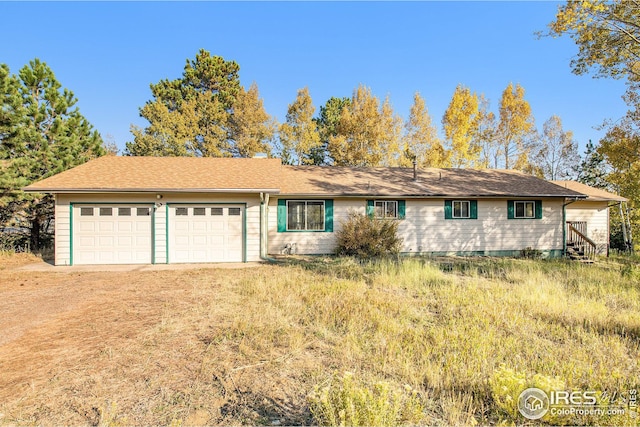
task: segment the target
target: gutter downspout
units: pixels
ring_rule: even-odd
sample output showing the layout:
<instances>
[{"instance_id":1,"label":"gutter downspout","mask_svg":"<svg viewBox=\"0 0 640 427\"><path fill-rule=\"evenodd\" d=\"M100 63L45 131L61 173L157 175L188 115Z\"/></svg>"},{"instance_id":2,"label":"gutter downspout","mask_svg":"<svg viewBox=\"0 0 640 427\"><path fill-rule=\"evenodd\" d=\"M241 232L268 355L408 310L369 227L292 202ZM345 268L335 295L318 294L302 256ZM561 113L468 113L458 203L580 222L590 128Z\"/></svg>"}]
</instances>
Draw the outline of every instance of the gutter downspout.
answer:
<instances>
[{"instance_id":1,"label":"gutter downspout","mask_svg":"<svg viewBox=\"0 0 640 427\"><path fill-rule=\"evenodd\" d=\"M567 230L566 232L567 227L566 220L566 206L567 206L578 201L577 197L567 203L564 203L562 207L562 219L563 241L563 257L565 257L566 259L567 253L567 245L566 238Z\"/></svg>"},{"instance_id":2,"label":"gutter downspout","mask_svg":"<svg viewBox=\"0 0 640 427\"><path fill-rule=\"evenodd\" d=\"M260 247L259 256L261 260L266 261L270 263L275 263L278 261L273 258L267 256L268 240L268 215L267 215L269 203L269 193L260 192Z\"/></svg>"}]
</instances>

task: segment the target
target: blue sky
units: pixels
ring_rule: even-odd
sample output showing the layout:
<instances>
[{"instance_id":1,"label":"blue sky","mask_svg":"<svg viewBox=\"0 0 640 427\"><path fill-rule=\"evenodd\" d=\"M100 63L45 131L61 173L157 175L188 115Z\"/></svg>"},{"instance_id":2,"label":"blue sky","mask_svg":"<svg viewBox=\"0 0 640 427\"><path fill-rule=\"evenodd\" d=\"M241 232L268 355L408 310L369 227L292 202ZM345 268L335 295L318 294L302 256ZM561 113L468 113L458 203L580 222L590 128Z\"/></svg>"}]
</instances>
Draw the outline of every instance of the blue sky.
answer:
<instances>
[{"instance_id":1,"label":"blue sky","mask_svg":"<svg viewBox=\"0 0 640 427\"><path fill-rule=\"evenodd\" d=\"M389 96L396 113L406 118L416 90L425 98L431 116L438 125L457 84L462 84L490 99L492 109L497 113L501 93L510 81L524 87L539 129L552 114L560 115L565 129L573 131L582 151L588 140L598 141L604 133L593 128L607 119L618 119L627 110L621 98L625 88L623 82L573 75L568 64L578 49L569 38L538 38L533 34L553 19L558 2L476 2L53 2L0 2L1 30L0 63L6 63L14 74L36 56L47 63L63 86L75 92L80 110L103 136L112 135L121 149L131 139L130 124L144 126L146 122L139 117L138 110L151 97L149 85L165 78L174 79L181 75L186 59L193 59L200 47L239 64L241 83L246 87L256 81L268 113L282 121L298 89L307 85L317 108L333 96L350 96L357 84L366 84L380 99Z\"/></svg>"}]
</instances>

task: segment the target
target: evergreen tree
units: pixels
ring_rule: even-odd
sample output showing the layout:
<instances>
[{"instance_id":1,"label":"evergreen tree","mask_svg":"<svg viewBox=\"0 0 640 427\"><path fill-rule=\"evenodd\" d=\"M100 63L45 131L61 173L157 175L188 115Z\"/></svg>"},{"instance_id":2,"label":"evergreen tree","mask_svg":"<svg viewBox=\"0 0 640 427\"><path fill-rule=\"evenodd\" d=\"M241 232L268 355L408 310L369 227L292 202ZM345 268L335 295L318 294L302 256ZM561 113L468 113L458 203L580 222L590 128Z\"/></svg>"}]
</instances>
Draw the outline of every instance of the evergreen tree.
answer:
<instances>
[{"instance_id":1,"label":"evergreen tree","mask_svg":"<svg viewBox=\"0 0 640 427\"><path fill-rule=\"evenodd\" d=\"M32 250L38 250L41 245L40 236L53 218L53 199L51 195L24 193L21 188L34 182L78 165L105 153L101 137L75 107L77 100L70 90L62 89L53 72L44 62L34 59L19 71L17 76L9 74L9 67L0 64L0 86L2 101L0 112L0 210L0 227L14 227L20 229L28 229Z\"/></svg>"},{"instance_id":2,"label":"evergreen tree","mask_svg":"<svg viewBox=\"0 0 640 427\"><path fill-rule=\"evenodd\" d=\"M241 89L238 75L239 67L237 63L225 60L221 57L211 55L208 51L201 49L194 60L187 60L181 79L164 80L150 86L153 98L140 109L140 115L149 122L149 126L144 129L133 127L134 141L126 144L126 155L179 156L187 155L196 156L226 157L233 156L234 150L230 127L230 117L233 112L233 106Z\"/></svg>"},{"instance_id":3,"label":"evergreen tree","mask_svg":"<svg viewBox=\"0 0 640 427\"><path fill-rule=\"evenodd\" d=\"M606 180L607 174L607 170L605 160L603 155L599 153L594 144L589 140L582 160L577 168L577 179L578 181L593 187L605 189L609 188L609 184Z\"/></svg>"},{"instance_id":4,"label":"evergreen tree","mask_svg":"<svg viewBox=\"0 0 640 427\"><path fill-rule=\"evenodd\" d=\"M320 137L320 146L310 152L310 159L313 164L319 165L326 164L332 161L328 152L329 138L337 136L337 128L340 118L343 109L351 105L351 99L347 97L340 98L332 97L327 101L325 105L320 107L320 111L318 117L314 119L316 123Z\"/></svg>"}]
</instances>

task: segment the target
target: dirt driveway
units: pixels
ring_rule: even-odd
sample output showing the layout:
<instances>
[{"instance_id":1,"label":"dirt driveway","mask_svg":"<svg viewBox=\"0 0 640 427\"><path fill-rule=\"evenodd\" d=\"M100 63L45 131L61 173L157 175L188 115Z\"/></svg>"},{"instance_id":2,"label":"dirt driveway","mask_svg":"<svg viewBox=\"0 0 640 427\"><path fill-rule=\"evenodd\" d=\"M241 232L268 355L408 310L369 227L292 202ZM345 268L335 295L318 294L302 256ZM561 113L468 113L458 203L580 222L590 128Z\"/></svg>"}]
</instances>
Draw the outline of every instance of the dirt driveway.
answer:
<instances>
[{"instance_id":1,"label":"dirt driveway","mask_svg":"<svg viewBox=\"0 0 640 427\"><path fill-rule=\"evenodd\" d=\"M235 407L232 403L239 393L229 393L231 385L210 378L223 378L226 364L236 355L232 352L225 361L214 362L207 336L212 325L225 325L237 310L233 305L237 299L234 286L238 279L271 268L267 266L237 270L213 268L143 271L32 271L24 266L35 261L28 257L0 258L0 406L0 424L85 425L171 424L176 419L185 424L237 424L239 419L251 419L254 415L225 412L224 406ZM203 360L211 360L216 372L202 371ZM234 389L242 388L240 379L235 379ZM120 413L130 414L128 419L118 419ZM187 395L190 401L180 401ZM200 322L205 315L207 323Z\"/></svg>"}]
</instances>

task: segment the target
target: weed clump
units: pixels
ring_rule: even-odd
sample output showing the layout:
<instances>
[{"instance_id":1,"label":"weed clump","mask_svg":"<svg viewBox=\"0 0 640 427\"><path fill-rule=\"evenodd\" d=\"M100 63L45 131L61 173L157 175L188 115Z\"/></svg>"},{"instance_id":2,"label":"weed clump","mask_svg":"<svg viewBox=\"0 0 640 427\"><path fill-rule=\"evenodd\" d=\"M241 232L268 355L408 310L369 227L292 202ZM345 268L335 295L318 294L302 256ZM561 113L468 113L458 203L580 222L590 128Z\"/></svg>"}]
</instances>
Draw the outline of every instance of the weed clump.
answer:
<instances>
[{"instance_id":1,"label":"weed clump","mask_svg":"<svg viewBox=\"0 0 640 427\"><path fill-rule=\"evenodd\" d=\"M386 220L376 219L359 213L351 212L347 220L343 223L341 229L336 233L337 241L336 254L344 256L355 256L361 258L366 258L379 257L389 255L395 255L399 253L401 247L402 239L398 237L398 222L394 220Z\"/></svg>"},{"instance_id":2,"label":"weed clump","mask_svg":"<svg viewBox=\"0 0 640 427\"><path fill-rule=\"evenodd\" d=\"M412 425L419 424L424 418L423 406L418 395L417 391L408 386L402 388L396 387L385 381L379 381L371 386L358 382L352 373L348 372L341 376L334 376L328 386L316 389L309 397L311 411L317 423L324 426L342 426L346 425L357 426L383 426Z\"/></svg>"}]
</instances>

